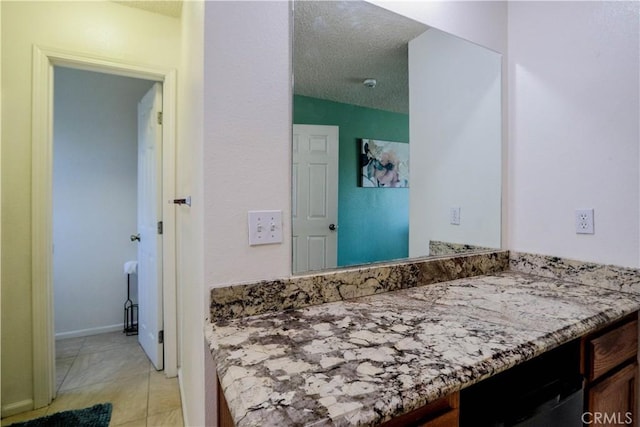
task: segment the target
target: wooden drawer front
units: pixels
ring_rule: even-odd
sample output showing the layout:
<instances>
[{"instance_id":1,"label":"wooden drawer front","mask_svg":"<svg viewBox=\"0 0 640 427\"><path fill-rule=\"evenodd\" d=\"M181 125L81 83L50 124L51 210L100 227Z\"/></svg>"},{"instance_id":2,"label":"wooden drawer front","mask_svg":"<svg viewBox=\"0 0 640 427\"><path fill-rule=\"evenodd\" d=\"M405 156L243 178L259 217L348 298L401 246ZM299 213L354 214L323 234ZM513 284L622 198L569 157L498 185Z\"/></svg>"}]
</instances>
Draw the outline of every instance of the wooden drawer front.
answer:
<instances>
[{"instance_id":1,"label":"wooden drawer front","mask_svg":"<svg viewBox=\"0 0 640 427\"><path fill-rule=\"evenodd\" d=\"M613 368L630 358L634 357L637 353L638 341L637 320L633 320L595 338L589 340L587 344L588 359L589 363L587 369L588 379L591 381L596 379Z\"/></svg>"}]
</instances>

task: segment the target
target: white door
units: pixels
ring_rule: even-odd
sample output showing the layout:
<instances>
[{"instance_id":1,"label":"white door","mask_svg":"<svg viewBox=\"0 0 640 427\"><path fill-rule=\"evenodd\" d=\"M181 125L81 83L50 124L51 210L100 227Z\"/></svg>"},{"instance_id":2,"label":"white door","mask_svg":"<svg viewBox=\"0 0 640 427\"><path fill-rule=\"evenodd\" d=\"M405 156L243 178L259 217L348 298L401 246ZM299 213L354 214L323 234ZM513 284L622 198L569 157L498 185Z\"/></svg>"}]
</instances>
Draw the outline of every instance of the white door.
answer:
<instances>
[{"instance_id":1,"label":"white door","mask_svg":"<svg viewBox=\"0 0 640 427\"><path fill-rule=\"evenodd\" d=\"M138 297L139 307L138 340L157 370L163 369L164 362L161 332L163 328L162 255L162 237L160 233L162 184L162 135L160 114L162 106L162 85L156 82L138 104L138 231L139 235L138 250Z\"/></svg>"},{"instance_id":2,"label":"white door","mask_svg":"<svg viewBox=\"0 0 640 427\"><path fill-rule=\"evenodd\" d=\"M293 177L292 181L293 273L337 267L337 235L338 225L337 221L338 197L338 140L339 128L335 126L307 125L293 125Z\"/></svg>"}]
</instances>

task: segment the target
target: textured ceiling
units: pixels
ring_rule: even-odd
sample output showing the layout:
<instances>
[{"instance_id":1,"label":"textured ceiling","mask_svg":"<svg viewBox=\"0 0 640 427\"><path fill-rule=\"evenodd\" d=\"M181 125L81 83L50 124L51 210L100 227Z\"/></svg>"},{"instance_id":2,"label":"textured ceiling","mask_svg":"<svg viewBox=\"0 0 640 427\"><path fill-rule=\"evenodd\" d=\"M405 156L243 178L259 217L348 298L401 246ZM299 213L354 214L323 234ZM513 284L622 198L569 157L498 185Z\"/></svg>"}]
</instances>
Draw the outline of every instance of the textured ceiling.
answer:
<instances>
[{"instance_id":1,"label":"textured ceiling","mask_svg":"<svg viewBox=\"0 0 640 427\"><path fill-rule=\"evenodd\" d=\"M182 6L182 0L172 0L168 1L162 0L111 0L117 3L131 7L140 9L172 17L178 18L181 16Z\"/></svg>"},{"instance_id":2,"label":"textured ceiling","mask_svg":"<svg viewBox=\"0 0 640 427\"><path fill-rule=\"evenodd\" d=\"M324 99L390 111L408 113L408 71L407 42L427 30L427 26L364 1L335 1L299 0L294 2L294 93ZM372 89L365 87L362 83L365 78L376 78L377 86Z\"/></svg>"}]
</instances>

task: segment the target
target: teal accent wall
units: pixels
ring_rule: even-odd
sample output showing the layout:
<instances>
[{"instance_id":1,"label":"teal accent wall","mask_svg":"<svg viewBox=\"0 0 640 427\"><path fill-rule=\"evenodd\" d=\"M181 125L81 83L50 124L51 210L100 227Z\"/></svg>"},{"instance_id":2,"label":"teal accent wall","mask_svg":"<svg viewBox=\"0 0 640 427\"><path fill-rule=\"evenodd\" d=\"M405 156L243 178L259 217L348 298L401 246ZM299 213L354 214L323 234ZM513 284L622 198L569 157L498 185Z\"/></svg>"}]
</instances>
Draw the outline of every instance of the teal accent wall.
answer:
<instances>
[{"instance_id":1,"label":"teal accent wall","mask_svg":"<svg viewBox=\"0 0 640 427\"><path fill-rule=\"evenodd\" d=\"M363 188L358 186L359 174L359 157L360 149L358 139L365 138L409 143L409 115L373 109L296 95L293 104L293 124L334 125L339 127L338 249L338 266L343 266L408 257L409 207L409 188Z\"/></svg>"}]
</instances>

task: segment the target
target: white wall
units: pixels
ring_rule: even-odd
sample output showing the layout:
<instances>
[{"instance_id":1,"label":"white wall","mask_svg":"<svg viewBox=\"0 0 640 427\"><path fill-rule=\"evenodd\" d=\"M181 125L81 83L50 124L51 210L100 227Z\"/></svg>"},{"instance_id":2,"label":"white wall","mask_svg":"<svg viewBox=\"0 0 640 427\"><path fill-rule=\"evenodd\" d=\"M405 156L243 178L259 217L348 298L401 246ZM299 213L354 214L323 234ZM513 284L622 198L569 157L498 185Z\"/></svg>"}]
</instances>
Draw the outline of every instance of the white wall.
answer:
<instances>
[{"instance_id":1,"label":"white wall","mask_svg":"<svg viewBox=\"0 0 640 427\"><path fill-rule=\"evenodd\" d=\"M636 2L509 2L509 152L509 188L507 199L510 219L508 249L632 267L640 267L639 204L639 123L640 3ZM575 235L574 209L595 208L595 235Z\"/></svg>"},{"instance_id":2,"label":"white wall","mask_svg":"<svg viewBox=\"0 0 640 427\"><path fill-rule=\"evenodd\" d=\"M179 374L185 426L204 426L205 404L203 327L209 300L204 280L204 260L203 256L205 232L203 225L204 194L203 189L203 100L204 82L203 78L204 34L204 2L200 1L183 2L182 15L182 38L180 66L178 77L178 126L176 194L180 196L192 195L192 207L179 207L176 211L177 263L179 316L178 320L179 356Z\"/></svg>"},{"instance_id":3,"label":"white wall","mask_svg":"<svg viewBox=\"0 0 640 427\"><path fill-rule=\"evenodd\" d=\"M410 108L411 112L410 131L412 168L411 176L409 256L429 255L429 240L436 240L496 248L500 248L501 214L501 54L432 28L409 43ZM461 215L459 226L450 224L450 210L459 206Z\"/></svg>"},{"instance_id":4,"label":"white wall","mask_svg":"<svg viewBox=\"0 0 640 427\"><path fill-rule=\"evenodd\" d=\"M137 231L137 104L153 83L137 79L56 67L54 82L53 244L53 264L55 333L58 338L87 335L112 330L121 330L123 321L123 304L127 297L126 276L123 272L123 262L137 259L137 246L128 238ZM136 275L132 275L132 289L135 302Z\"/></svg>"},{"instance_id":5,"label":"white wall","mask_svg":"<svg viewBox=\"0 0 640 427\"><path fill-rule=\"evenodd\" d=\"M252 247L248 246L247 210L274 209L283 211L283 236L291 235L290 205L291 193L291 106L292 102L289 3L285 1L271 2L205 2L204 55L204 122L202 158L203 164L203 197L204 289L244 281L287 276L291 274L291 240L286 237L283 244ZM197 398L198 388L215 382L215 368L209 359L205 365L201 358L182 382L191 382L193 391L186 399ZM190 417L201 415L199 403L191 403L188 422L194 425L215 425L215 390L209 389L199 397L206 407L201 424ZM206 354L200 328L200 344L195 333L188 345L193 358ZM193 292L191 307L198 307L198 296L207 303L210 296ZM183 368L186 372L188 362L185 355Z\"/></svg>"},{"instance_id":6,"label":"white wall","mask_svg":"<svg viewBox=\"0 0 640 427\"><path fill-rule=\"evenodd\" d=\"M111 59L146 64L156 67L177 68L179 59L180 35L180 20L131 8L112 2L95 2L35 1L31 2L0 2L2 10L2 148L2 237L2 414L28 409L32 406L33 386L31 264L31 102L32 50L34 44L42 46L90 54Z\"/></svg>"},{"instance_id":7,"label":"white wall","mask_svg":"<svg viewBox=\"0 0 640 427\"><path fill-rule=\"evenodd\" d=\"M204 105L204 228L206 232L204 239L205 283L212 287L242 281L275 278L291 275L291 238L286 238L282 244L249 247L248 240L247 211L252 210L282 210L284 219L283 236L291 236L291 111L292 93L290 81L291 60L290 49L289 2L245 1L206 2L205 12Z\"/></svg>"}]
</instances>

